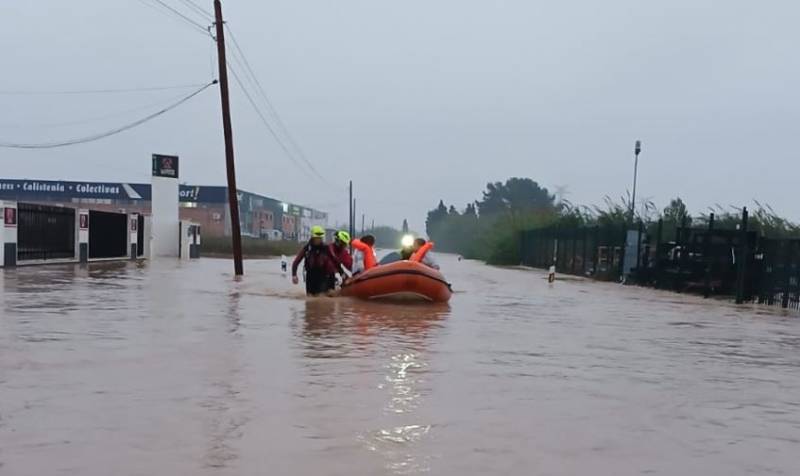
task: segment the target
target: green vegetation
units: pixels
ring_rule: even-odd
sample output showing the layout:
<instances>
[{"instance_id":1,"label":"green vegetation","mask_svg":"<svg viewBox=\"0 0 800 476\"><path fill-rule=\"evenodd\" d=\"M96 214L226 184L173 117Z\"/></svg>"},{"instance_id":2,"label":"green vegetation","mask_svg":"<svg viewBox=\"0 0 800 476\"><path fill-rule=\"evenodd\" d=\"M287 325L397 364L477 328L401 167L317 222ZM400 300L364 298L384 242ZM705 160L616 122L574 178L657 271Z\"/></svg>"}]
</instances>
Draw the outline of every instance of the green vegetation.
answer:
<instances>
[{"instance_id":1,"label":"green vegetation","mask_svg":"<svg viewBox=\"0 0 800 476\"><path fill-rule=\"evenodd\" d=\"M274 257L283 255L290 256L294 256L303 244L291 241L272 241L247 237L242 237L243 254L246 259L254 259ZM230 237L202 237L201 252L203 256L210 257L223 257L227 258L232 256L232 243Z\"/></svg>"},{"instance_id":2,"label":"green vegetation","mask_svg":"<svg viewBox=\"0 0 800 476\"><path fill-rule=\"evenodd\" d=\"M491 264L514 265L520 262L520 231L555 226L566 227L594 226L623 228L630 219L631 199L626 195L616 200L606 196L602 205L576 206L563 199L558 199L545 188L529 178L511 178L504 182L489 183L480 200L466 205L462 212L440 201L437 207L427 213L426 232L441 251L457 253L467 258L483 260ZM635 220L642 222L647 230L654 232L658 221L662 219L663 237L672 237L676 228L683 226L707 226L711 212L715 214L715 227L733 229L741 222L741 209L717 207L706 214L692 217L682 199L676 197L661 211L650 201L638 203L635 212ZM755 207L750 210L749 229L774 238L800 237L800 225L779 216L768 206L755 202Z\"/></svg>"}]
</instances>

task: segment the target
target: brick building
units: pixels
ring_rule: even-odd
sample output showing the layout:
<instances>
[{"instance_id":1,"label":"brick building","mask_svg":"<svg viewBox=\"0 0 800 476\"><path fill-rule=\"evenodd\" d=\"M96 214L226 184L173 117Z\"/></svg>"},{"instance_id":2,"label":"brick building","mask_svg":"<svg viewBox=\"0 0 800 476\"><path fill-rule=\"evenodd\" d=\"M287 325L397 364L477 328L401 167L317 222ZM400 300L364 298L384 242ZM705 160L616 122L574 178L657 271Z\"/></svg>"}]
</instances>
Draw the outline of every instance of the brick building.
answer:
<instances>
[{"instance_id":1,"label":"brick building","mask_svg":"<svg viewBox=\"0 0 800 476\"><path fill-rule=\"evenodd\" d=\"M68 207L149 215L151 191L149 184L82 182L0 179L0 200L5 200ZM241 230L243 236L303 241L308 239L311 225L327 225L327 213L245 191L238 190ZM180 218L200 224L204 236L229 236L231 230L226 186L205 186L179 185Z\"/></svg>"}]
</instances>

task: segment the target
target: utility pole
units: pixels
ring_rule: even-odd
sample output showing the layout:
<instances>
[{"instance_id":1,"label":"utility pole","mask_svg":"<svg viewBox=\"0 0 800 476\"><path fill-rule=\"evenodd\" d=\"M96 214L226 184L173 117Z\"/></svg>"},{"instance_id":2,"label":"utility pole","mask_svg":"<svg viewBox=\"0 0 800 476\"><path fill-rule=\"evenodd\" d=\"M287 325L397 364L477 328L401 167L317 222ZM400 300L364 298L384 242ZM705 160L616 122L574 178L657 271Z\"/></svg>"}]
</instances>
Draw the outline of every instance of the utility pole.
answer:
<instances>
[{"instance_id":1,"label":"utility pole","mask_svg":"<svg viewBox=\"0 0 800 476\"><path fill-rule=\"evenodd\" d=\"M353 199L352 212L350 230L351 237L355 234L356 230L357 203L357 199L355 198Z\"/></svg>"},{"instance_id":2,"label":"utility pole","mask_svg":"<svg viewBox=\"0 0 800 476\"><path fill-rule=\"evenodd\" d=\"M353 184L352 179L349 183L349 231L352 238L353 230L354 205L353 192ZM351 246L351 253L352 251L352 244Z\"/></svg>"},{"instance_id":3,"label":"utility pole","mask_svg":"<svg viewBox=\"0 0 800 476\"><path fill-rule=\"evenodd\" d=\"M636 139L635 146L635 160L634 171L633 188L631 201L630 212L630 223L632 224L634 220L635 212L636 191L638 170L638 158L641 151L641 141Z\"/></svg>"},{"instance_id":4,"label":"utility pole","mask_svg":"<svg viewBox=\"0 0 800 476\"><path fill-rule=\"evenodd\" d=\"M363 235L365 231L365 214L362 213L361 228L361 235Z\"/></svg>"},{"instance_id":5,"label":"utility pole","mask_svg":"<svg viewBox=\"0 0 800 476\"><path fill-rule=\"evenodd\" d=\"M226 60L226 53L224 39L224 24L220 0L214 0L216 36L218 55L219 78L224 135L227 173L227 185L229 209L231 220L232 244L234 260L235 276L243 276L243 265L239 208L235 173L234 154L229 98L228 80Z\"/></svg>"}]
</instances>

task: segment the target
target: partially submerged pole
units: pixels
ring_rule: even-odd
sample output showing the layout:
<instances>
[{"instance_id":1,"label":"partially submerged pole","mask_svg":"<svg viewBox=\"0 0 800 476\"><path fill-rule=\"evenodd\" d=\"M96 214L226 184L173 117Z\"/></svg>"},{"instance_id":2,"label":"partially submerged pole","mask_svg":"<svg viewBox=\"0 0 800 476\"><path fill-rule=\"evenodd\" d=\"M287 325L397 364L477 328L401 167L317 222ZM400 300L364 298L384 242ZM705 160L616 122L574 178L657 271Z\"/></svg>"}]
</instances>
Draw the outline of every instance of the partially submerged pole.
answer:
<instances>
[{"instance_id":1,"label":"partially submerged pole","mask_svg":"<svg viewBox=\"0 0 800 476\"><path fill-rule=\"evenodd\" d=\"M745 299L745 285L747 269L747 261L749 252L748 247L748 212L745 206L742 211L742 215L740 229L740 241L738 249L737 266L736 304L742 304Z\"/></svg>"},{"instance_id":2,"label":"partially submerged pole","mask_svg":"<svg viewBox=\"0 0 800 476\"><path fill-rule=\"evenodd\" d=\"M214 0L216 37L218 54L219 77L226 159L229 212L231 220L231 230L235 275L239 276L243 275L243 263L241 241L241 233L238 198L235 173L234 156L229 98L228 80L224 36L224 25L220 0Z\"/></svg>"},{"instance_id":3,"label":"partially submerged pole","mask_svg":"<svg viewBox=\"0 0 800 476\"><path fill-rule=\"evenodd\" d=\"M352 237L353 231L353 217L354 209L353 188L353 184L352 179L349 183L349 206L348 227L349 231ZM352 253L352 245L350 250Z\"/></svg>"}]
</instances>

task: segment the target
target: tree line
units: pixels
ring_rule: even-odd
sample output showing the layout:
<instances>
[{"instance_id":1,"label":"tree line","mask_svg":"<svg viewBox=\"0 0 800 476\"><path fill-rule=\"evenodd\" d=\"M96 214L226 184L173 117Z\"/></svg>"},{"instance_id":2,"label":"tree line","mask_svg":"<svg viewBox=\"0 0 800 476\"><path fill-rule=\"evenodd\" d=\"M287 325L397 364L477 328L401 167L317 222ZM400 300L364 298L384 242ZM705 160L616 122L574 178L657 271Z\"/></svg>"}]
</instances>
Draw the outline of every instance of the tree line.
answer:
<instances>
[{"instance_id":1,"label":"tree line","mask_svg":"<svg viewBox=\"0 0 800 476\"><path fill-rule=\"evenodd\" d=\"M520 259L519 237L521 231L552 226L571 227L595 226L622 227L631 222L631 200L627 194L617 199L606 197L601 205L575 205L551 192L530 178L513 177L503 182L488 183L480 199L468 204L461 210L442 201L426 215L426 233L435 242L438 250L460 254L471 259L480 259L493 264L518 264ZM693 217L682 199L676 196L661 210L651 201L644 201L634 206L633 221L642 223L646 230L653 232L660 219L665 236L673 236L675 229L681 226L707 226L713 212L716 229L735 229L741 218L741 208L717 206ZM755 202L750 211L749 228L763 235L776 238L800 237L800 225L778 215L770 206Z\"/></svg>"}]
</instances>

